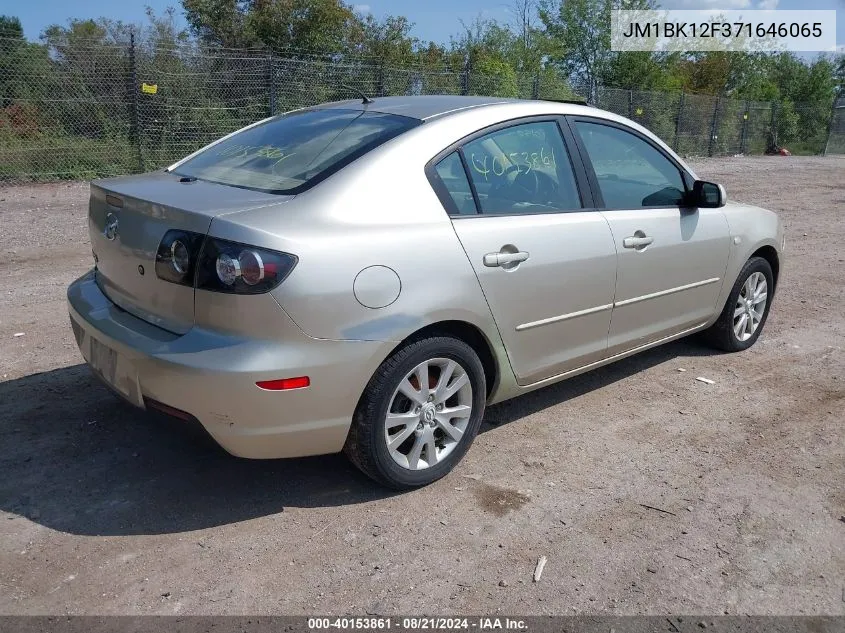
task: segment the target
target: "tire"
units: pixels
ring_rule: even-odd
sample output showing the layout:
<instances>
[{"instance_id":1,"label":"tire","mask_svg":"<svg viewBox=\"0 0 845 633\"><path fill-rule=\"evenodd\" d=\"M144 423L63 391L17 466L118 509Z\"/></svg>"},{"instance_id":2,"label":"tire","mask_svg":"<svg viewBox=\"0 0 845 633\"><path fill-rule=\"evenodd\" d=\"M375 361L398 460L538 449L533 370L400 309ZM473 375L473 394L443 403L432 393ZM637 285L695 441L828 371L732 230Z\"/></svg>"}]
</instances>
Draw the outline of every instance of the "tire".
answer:
<instances>
[{"instance_id":1,"label":"tire","mask_svg":"<svg viewBox=\"0 0 845 633\"><path fill-rule=\"evenodd\" d=\"M429 484L445 476L464 456L477 434L483 417L486 400L486 385L483 367L475 351L462 341L444 335L411 342L395 352L379 367L367 386L356 410L344 450L349 459L368 476L385 486L396 489L411 489ZM428 389L422 389L424 382L420 377L428 374ZM388 413L392 414L390 427L387 422ZM440 385L444 374L448 374L445 383ZM393 450L388 446L389 438L393 441Z\"/></svg>"},{"instance_id":2,"label":"tire","mask_svg":"<svg viewBox=\"0 0 845 633\"><path fill-rule=\"evenodd\" d=\"M748 260L738 276L721 314L714 324L703 333L704 340L713 347L728 352L736 352L748 349L757 341L766 322L774 293L774 281L771 266L764 258L753 257ZM745 287L752 277L759 280L759 274L765 279L765 304L759 321L751 333L747 330L752 327L753 323L750 313L739 313L742 308L740 304L741 294L743 299L750 289ZM740 334L736 329L745 314L745 329L740 328ZM759 303L757 303L755 312L759 314Z\"/></svg>"}]
</instances>

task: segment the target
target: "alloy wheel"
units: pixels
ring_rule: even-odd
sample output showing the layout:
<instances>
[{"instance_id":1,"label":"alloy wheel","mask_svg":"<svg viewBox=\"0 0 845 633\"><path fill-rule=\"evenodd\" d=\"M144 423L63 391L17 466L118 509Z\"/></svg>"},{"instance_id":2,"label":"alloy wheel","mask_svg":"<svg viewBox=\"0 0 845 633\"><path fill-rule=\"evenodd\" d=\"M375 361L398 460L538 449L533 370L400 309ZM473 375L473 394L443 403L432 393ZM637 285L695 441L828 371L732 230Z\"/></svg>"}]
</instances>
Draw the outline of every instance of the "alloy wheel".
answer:
<instances>
[{"instance_id":1,"label":"alloy wheel","mask_svg":"<svg viewBox=\"0 0 845 633\"><path fill-rule=\"evenodd\" d=\"M747 279L743 285L737 299L733 317L733 329L737 340L744 342L751 338L759 327L765 313L767 298L767 284L765 275L760 272L754 272Z\"/></svg>"},{"instance_id":2,"label":"alloy wheel","mask_svg":"<svg viewBox=\"0 0 845 633\"><path fill-rule=\"evenodd\" d=\"M457 361L447 358L432 358L419 364L402 379L392 396L384 424L384 435L391 458L401 467L411 470L420 470L432 467L447 457L462 441L471 417L473 397L472 386L467 372Z\"/></svg>"}]
</instances>

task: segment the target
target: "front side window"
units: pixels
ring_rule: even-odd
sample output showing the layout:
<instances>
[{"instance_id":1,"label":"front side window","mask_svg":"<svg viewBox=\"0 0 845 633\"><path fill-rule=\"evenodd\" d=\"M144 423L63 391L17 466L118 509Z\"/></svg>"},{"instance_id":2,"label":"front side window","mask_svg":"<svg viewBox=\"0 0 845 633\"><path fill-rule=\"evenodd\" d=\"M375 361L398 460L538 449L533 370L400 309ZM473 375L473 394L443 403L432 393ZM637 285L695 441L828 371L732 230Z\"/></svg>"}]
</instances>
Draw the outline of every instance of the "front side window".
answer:
<instances>
[{"instance_id":1,"label":"front side window","mask_svg":"<svg viewBox=\"0 0 845 633\"><path fill-rule=\"evenodd\" d=\"M639 136L616 127L576 120L575 127L585 147L595 173L605 206L611 209L635 209L647 207L678 206L682 204L685 193L685 185L679 169L662 153Z\"/></svg>"},{"instance_id":2,"label":"front side window","mask_svg":"<svg viewBox=\"0 0 845 633\"><path fill-rule=\"evenodd\" d=\"M481 213L531 213L574 210L582 207L570 159L557 124L550 121L519 124L493 132L469 142L462 149L478 199Z\"/></svg>"},{"instance_id":3,"label":"front side window","mask_svg":"<svg viewBox=\"0 0 845 633\"><path fill-rule=\"evenodd\" d=\"M174 171L177 175L196 178L222 184L273 193L288 194L299 193L369 151L419 124L419 120L384 113L339 109L318 109L293 112L242 131L200 153L177 167Z\"/></svg>"}]
</instances>

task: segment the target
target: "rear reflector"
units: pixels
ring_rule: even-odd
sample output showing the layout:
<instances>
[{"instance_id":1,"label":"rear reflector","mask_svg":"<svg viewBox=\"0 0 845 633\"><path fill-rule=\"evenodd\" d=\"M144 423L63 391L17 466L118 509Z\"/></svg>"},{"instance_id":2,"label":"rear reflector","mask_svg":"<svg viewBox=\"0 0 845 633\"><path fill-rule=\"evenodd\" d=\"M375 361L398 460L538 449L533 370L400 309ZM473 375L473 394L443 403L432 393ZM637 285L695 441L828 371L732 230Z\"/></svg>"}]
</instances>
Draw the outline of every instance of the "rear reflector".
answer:
<instances>
[{"instance_id":1,"label":"rear reflector","mask_svg":"<svg viewBox=\"0 0 845 633\"><path fill-rule=\"evenodd\" d=\"M281 390L287 390L305 388L310 385L310 379L307 375L300 377L255 382L260 389L276 391Z\"/></svg>"},{"instance_id":2,"label":"rear reflector","mask_svg":"<svg viewBox=\"0 0 845 633\"><path fill-rule=\"evenodd\" d=\"M194 421L195 417L188 413L152 399L148 398L144 398L144 403L147 408L155 410L168 416L185 421Z\"/></svg>"}]
</instances>

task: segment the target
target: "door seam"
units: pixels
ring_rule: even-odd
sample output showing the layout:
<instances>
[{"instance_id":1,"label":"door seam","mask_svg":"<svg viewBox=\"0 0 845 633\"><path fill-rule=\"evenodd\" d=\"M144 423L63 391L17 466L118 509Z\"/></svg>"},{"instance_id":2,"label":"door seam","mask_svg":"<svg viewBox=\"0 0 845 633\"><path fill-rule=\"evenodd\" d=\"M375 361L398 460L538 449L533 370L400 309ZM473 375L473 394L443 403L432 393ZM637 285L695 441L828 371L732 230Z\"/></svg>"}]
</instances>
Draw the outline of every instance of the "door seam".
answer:
<instances>
[{"instance_id":1,"label":"door seam","mask_svg":"<svg viewBox=\"0 0 845 633\"><path fill-rule=\"evenodd\" d=\"M487 306L489 315L499 337L500 342L514 379L518 385L518 380L510 354L504 342L504 338L486 294L475 267L454 225L454 219L449 218L453 231L454 236L465 255L468 263L476 279L477 284Z\"/></svg>"},{"instance_id":2,"label":"door seam","mask_svg":"<svg viewBox=\"0 0 845 633\"><path fill-rule=\"evenodd\" d=\"M607 358L607 352L609 349L609 336L612 329L613 321L613 317L616 310L616 302L618 290L618 281L620 264L619 257L619 253L615 235L611 224L603 211L599 211L600 214L605 221L610 232L614 248L616 265L615 270L614 287L611 312L606 337L606 344L605 351L603 358Z\"/></svg>"}]
</instances>

